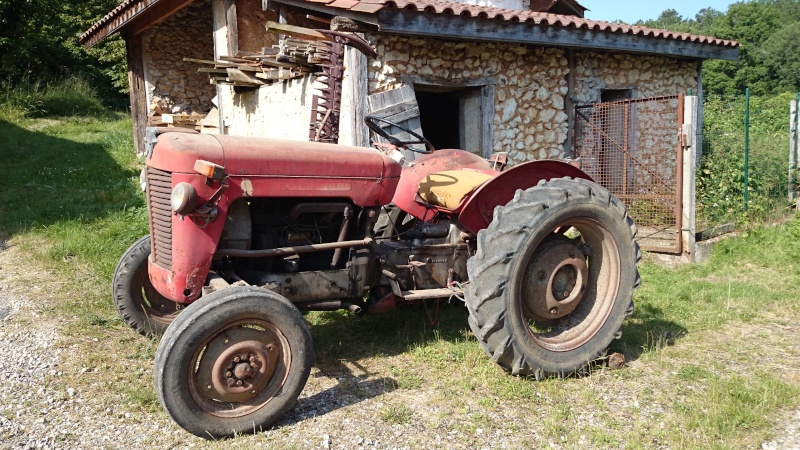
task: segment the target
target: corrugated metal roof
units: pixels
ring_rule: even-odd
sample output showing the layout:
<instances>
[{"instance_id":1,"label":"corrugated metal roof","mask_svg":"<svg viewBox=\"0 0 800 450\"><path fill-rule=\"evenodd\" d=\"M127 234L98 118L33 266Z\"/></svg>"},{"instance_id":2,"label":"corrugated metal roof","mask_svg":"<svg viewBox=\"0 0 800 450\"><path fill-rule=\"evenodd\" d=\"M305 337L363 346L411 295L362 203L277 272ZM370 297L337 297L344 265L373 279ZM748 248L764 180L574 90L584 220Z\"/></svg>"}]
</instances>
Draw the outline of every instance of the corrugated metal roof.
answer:
<instances>
[{"instance_id":1,"label":"corrugated metal roof","mask_svg":"<svg viewBox=\"0 0 800 450\"><path fill-rule=\"evenodd\" d=\"M506 9L486 6L471 5L443 0L305 0L316 5L324 5L331 8L370 14L375 14L384 9L397 9L428 12L437 14L479 18L521 23L531 23L548 26L589 30L615 34L625 34L669 40L683 41L734 48L739 47L739 42L719 39L713 37L693 35L624 24L590 20L573 16L560 15L538 12ZM102 19L96 23L80 37L80 42L89 47L107 36L117 31L141 12L159 2L159 0L126 0Z\"/></svg>"}]
</instances>

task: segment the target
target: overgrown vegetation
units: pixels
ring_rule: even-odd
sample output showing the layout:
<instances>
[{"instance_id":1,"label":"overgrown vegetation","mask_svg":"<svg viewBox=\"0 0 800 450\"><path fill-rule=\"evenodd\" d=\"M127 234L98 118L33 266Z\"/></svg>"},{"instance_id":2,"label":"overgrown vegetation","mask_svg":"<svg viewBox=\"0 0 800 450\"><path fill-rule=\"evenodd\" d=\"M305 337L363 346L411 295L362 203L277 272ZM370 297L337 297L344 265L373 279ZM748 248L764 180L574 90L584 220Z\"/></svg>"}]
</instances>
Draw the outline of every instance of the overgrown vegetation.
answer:
<instances>
[{"instance_id":1,"label":"overgrown vegetation","mask_svg":"<svg viewBox=\"0 0 800 450\"><path fill-rule=\"evenodd\" d=\"M20 86L25 90L26 86L64 81L76 76L85 80L99 91L99 98L105 105L120 108L126 106L127 100L121 93L127 92L127 74L124 42L118 36L108 39L91 49L87 49L78 43L78 37L95 22L119 4L119 0L97 0L93 1L69 0L0 0L0 81L4 83L0 87L3 91Z\"/></svg>"},{"instance_id":2,"label":"overgrown vegetation","mask_svg":"<svg viewBox=\"0 0 800 450\"><path fill-rule=\"evenodd\" d=\"M789 213L788 196L789 188L787 151L789 146L789 133L788 129L789 103L795 98L795 94L786 93L778 95L750 98L750 138L747 189L747 202L745 202L745 96L724 97L712 96L705 99L704 107L703 154L702 164L697 175L697 208L699 228L705 228L728 223L749 223L780 219Z\"/></svg>"},{"instance_id":3,"label":"overgrown vegetation","mask_svg":"<svg viewBox=\"0 0 800 450\"><path fill-rule=\"evenodd\" d=\"M318 393L298 406L332 416L352 430L377 424L401 431L394 446L424 447L441 434L455 437L466 446L488 447L499 434L512 447L584 447L753 448L769 437L774 423L784 411L800 406L800 380L790 368L800 366L800 349L793 345L800 323L799 218L780 227L756 228L717 247L710 263L673 270L651 265L642 266L643 284L636 296L637 311L625 323L622 339L611 350L625 353L630 367L620 371L599 370L587 378L536 382L507 375L483 353L466 325L466 310L456 302L406 308L390 314L358 318L345 313L316 313L305 316L312 325L317 361L308 389ZM23 112L0 117L0 170L10 179L0 186L0 232L12 237L8 246L18 249L14 265L22 268L21 293L33 283L40 287L42 320L58 325L69 351L59 368L65 375L48 381L52 386L67 385L93 394L93 401L132 411L142 418L142 433L155 433L153 446L171 445L176 436L151 424L168 422L154 395L151 370L156 343L140 337L120 322L110 300L109 287L114 264L127 246L148 231L143 197L138 188L138 165L133 155L129 121L110 114L37 117L49 87L41 86L29 96L3 102L2 109ZM303 448L305 436L318 434L317 421L298 414L271 434L236 439L253 447ZM336 400L321 409L316 398L325 394ZM231 442L204 443L221 449ZM106 377L83 376L96 370ZM85 98L80 104L90 104L97 99Z\"/></svg>"}]
</instances>

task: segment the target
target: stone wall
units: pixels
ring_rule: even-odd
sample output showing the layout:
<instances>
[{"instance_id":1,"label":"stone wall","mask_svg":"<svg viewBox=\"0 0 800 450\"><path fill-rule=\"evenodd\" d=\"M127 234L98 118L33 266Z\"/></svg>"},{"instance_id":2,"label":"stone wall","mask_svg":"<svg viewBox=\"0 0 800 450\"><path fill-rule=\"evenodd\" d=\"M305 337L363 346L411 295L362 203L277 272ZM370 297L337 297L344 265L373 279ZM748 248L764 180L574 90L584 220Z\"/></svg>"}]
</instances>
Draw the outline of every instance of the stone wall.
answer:
<instances>
[{"instance_id":1,"label":"stone wall","mask_svg":"<svg viewBox=\"0 0 800 450\"><path fill-rule=\"evenodd\" d=\"M595 103L601 101L601 91L607 89L634 89L635 98L645 98L667 96L687 93L689 89L697 90L697 63L664 57L597 52L575 52L575 98L579 104Z\"/></svg>"},{"instance_id":2,"label":"stone wall","mask_svg":"<svg viewBox=\"0 0 800 450\"><path fill-rule=\"evenodd\" d=\"M415 77L446 85L484 79L493 79L495 83L493 127L494 125L494 152L507 152L513 163L549 158L561 158L573 152L564 148L569 130L567 107L569 65L565 51L561 49L498 43L460 43L426 39L373 35L368 38L378 51L379 57L369 62L369 94L396 88ZM579 104L599 103L603 89L633 89L634 98L674 95L697 88L697 66L695 62L660 57L599 52L575 52L573 98ZM660 116L661 112L655 111L650 114L643 114L637 119L648 127L661 125L648 120ZM662 153L664 149L652 147L644 137L639 148L650 148L651 152ZM671 133L672 129L656 131L655 135Z\"/></svg>"},{"instance_id":3,"label":"stone wall","mask_svg":"<svg viewBox=\"0 0 800 450\"><path fill-rule=\"evenodd\" d=\"M200 65L195 63L184 62L183 58L192 58L210 60L214 58L213 30L210 0L200 0L191 4L169 18L144 32L142 38L148 106L148 115L183 112L205 114L213 107L211 100L216 94L215 87L209 83L208 75L196 72Z\"/></svg>"},{"instance_id":4,"label":"stone wall","mask_svg":"<svg viewBox=\"0 0 800 450\"><path fill-rule=\"evenodd\" d=\"M402 84L403 75L425 76L427 80L448 84L490 78L495 81L494 152L508 152L511 159L516 162L562 156L567 134L567 116L563 110L567 86L566 77L568 70L564 51L560 49L496 43L463 43L379 35L369 37L380 56L371 62L369 68L369 94L398 87Z\"/></svg>"}]
</instances>

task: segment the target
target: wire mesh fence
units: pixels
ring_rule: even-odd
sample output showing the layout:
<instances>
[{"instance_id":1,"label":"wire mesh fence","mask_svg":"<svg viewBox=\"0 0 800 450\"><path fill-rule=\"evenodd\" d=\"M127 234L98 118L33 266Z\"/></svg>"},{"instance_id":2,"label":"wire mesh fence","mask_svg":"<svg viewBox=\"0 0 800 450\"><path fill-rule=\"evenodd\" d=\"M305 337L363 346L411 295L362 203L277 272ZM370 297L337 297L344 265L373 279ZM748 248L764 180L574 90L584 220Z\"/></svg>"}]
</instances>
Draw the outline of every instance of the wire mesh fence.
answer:
<instances>
[{"instance_id":1,"label":"wire mesh fence","mask_svg":"<svg viewBox=\"0 0 800 450\"><path fill-rule=\"evenodd\" d=\"M681 209L679 191L681 172L678 132L682 116L682 96L671 96L583 105L576 107L575 146L575 156L581 159L583 170L627 205L631 216L639 228L639 241L642 248L659 252L680 253Z\"/></svg>"},{"instance_id":2,"label":"wire mesh fence","mask_svg":"<svg viewBox=\"0 0 800 450\"><path fill-rule=\"evenodd\" d=\"M697 231L702 231L729 224L739 228L755 223L779 220L790 214L789 193L793 191L789 175L789 105L796 95L785 94L769 97L750 97L743 95L732 97L710 96L704 99L703 153L697 176Z\"/></svg>"}]
</instances>

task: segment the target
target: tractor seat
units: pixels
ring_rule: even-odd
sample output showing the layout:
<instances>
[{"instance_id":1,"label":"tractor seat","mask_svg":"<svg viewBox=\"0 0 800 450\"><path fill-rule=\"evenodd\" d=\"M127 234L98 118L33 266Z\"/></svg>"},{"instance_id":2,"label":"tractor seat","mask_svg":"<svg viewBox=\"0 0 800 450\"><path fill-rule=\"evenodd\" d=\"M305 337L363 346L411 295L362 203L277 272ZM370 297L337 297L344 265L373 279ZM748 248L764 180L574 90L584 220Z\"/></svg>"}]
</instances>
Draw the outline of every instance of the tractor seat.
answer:
<instances>
[{"instance_id":1,"label":"tractor seat","mask_svg":"<svg viewBox=\"0 0 800 450\"><path fill-rule=\"evenodd\" d=\"M421 180L418 192L421 198L427 203L447 209L452 211L458 209L464 199L472 192L489 180L496 176L477 171L476 170L452 170L439 172L429 175Z\"/></svg>"}]
</instances>

